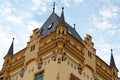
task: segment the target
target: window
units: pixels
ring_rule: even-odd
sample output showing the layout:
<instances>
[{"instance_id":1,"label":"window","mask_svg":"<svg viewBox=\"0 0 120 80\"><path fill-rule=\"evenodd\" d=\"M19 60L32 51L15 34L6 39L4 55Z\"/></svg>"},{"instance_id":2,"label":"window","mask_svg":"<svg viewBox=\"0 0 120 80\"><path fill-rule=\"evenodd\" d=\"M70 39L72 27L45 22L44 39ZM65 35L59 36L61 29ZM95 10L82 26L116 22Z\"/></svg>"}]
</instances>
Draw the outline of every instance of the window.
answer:
<instances>
[{"instance_id":1,"label":"window","mask_svg":"<svg viewBox=\"0 0 120 80\"><path fill-rule=\"evenodd\" d=\"M42 73L38 73L35 78L35 80L43 80L44 74L44 72L40 72Z\"/></svg>"},{"instance_id":2,"label":"window","mask_svg":"<svg viewBox=\"0 0 120 80\"><path fill-rule=\"evenodd\" d=\"M87 79L89 79L89 75L87 75Z\"/></svg>"},{"instance_id":3,"label":"window","mask_svg":"<svg viewBox=\"0 0 120 80\"><path fill-rule=\"evenodd\" d=\"M71 62L71 67L73 67L73 64Z\"/></svg>"},{"instance_id":4,"label":"window","mask_svg":"<svg viewBox=\"0 0 120 80\"><path fill-rule=\"evenodd\" d=\"M89 50L88 53L88 57L92 58L92 54Z\"/></svg>"},{"instance_id":5,"label":"window","mask_svg":"<svg viewBox=\"0 0 120 80\"><path fill-rule=\"evenodd\" d=\"M9 60L7 60L7 63L9 63Z\"/></svg>"},{"instance_id":6,"label":"window","mask_svg":"<svg viewBox=\"0 0 120 80\"><path fill-rule=\"evenodd\" d=\"M16 76L16 80L18 80L18 76Z\"/></svg>"},{"instance_id":7,"label":"window","mask_svg":"<svg viewBox=\"0 0 120 80\"><path fill-rule=\"evenodd\" d=\"M84 71L84 77L86 77L86 73Z\"/></svg>"},{"instance_id":8,"label":"window","mask_svg":"<svg viewBox=\"0 0 120 80\"><path fill-rule=\"evenodd\" d=\"M64 31L62 31L62 34L64 34Z\"/></svg>"},{"instance_id":9,"label":"window","mask_svg":"<svg viewBox=\"0 0 120 80\"><path fill-rule=\"evenodd\" d=\"M35 44L31 46L31 51L35 50Z\"/></svg>"},{"instance_id":10,"label":"window","mask_svg":"<svg viewBox=\"0 0 120 80\"><path fill-rule=\"evenodd\" d=\"M113 72L113 75L115 75L115 72Z\"/></svg>"},{"instance_id":11,"label":"window","mask_svg":"<svg viewBox=\"0 0 120 80\"><path fill-rule=\"evenodd\" d=\"M53 26L53 21L48 27L48 29L51 29Z\"/></svg>"},{"instance_id":12,"label":"window","mask_svg":"<svg viewBox=\"0 0 120 80\"><path fill-rule=\"evenodd\" d=\"M74 66L75 71L76 70L76 66Z\"/></svg>"},{"instance_id":13,"label":"window","mask_svg":"<svg viewBox=\"0 0 120 80\"><path fill-rule=\"evenodd\" d=\"M68 59L67 64L70 65L70 61Z\"/></svg>"},{"instance_id":14,"label":"window","mask_svg":"<svg viewBox=\"0 0 120 80\"><path fill-rule=\"evenodd\" d=\"M60 31L59 32L60 34Z\"/></svg>"}]
</instances>

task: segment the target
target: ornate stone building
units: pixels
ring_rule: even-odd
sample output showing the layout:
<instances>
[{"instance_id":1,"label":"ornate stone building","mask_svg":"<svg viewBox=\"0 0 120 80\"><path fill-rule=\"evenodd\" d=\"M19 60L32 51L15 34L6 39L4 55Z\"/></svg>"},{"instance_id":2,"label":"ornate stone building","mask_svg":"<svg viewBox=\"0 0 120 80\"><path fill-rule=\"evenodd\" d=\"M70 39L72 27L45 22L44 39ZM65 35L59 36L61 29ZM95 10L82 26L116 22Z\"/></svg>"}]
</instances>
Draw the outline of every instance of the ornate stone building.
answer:
<instances>
[{"instance_id":1,"label":"ornate stone building","mask_svg":"<svg viewBox=\"0 0 120 80\"><path fill-rule=\"evenodd\" d=\"M64 12L62 7L62 11L61 16L58 16L55 12L54 8L53 7L53 11L49 17L39 30L39 28L33 30L33 34L30 36L30 40L27 43L26 47L20 51L14 54L13 55L14 48L13 50L14 38L13 40L9 50L7 54L4 58L4 63L2 69L0 73L0 80L118 80L118 70L115 64L115 63L113 56L112 51L111 49L111 54L110 65L106 64L103 60L96 55L96 50L94 47L94 43L92 42L92 38L88 33L84 39L82 39L75 29L66 22L64 18Z\"/></svg>"}]
</instances>

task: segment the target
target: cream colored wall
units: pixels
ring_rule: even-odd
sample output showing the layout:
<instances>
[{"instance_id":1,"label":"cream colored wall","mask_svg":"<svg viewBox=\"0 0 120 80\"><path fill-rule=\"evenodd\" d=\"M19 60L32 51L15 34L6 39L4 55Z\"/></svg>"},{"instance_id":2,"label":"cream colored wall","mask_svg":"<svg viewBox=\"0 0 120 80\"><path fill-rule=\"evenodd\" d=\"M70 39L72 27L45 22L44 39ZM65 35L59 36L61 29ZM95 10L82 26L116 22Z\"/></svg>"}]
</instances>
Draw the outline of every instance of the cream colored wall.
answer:
<instances>
[{"instance_id":1,"label":"cream colored wall","mask_svg":"<svg viewBox=\"0 0 120 80\"><path fill-rule=\"evenodd\" d=\"M55 62L51 60L51 55L45 57L48 57L43 59L43 64L41 69L38 69L38 62L35 60L34 60L30 62L29 63L25 69L25 74L23 79L21 80L35 80L35 75L43 71L44 71L44 80L56 80L57 75L58 71L58 64L56 60ZM34 70L32 73L32 69L34 68Z\"/></svg>"},{"instance_id":2,"label":"cream colored wall","mask_svg":"<svg viewBox=\"0 0 120 80\"><path fill-rule=\"evenodd\" d=\"M69 59L65 60L67 61L61 63L60 65L59 63L59 74L60 80L70 80L70 74L72 73L81 80L93 80L94 76L92 71L87 67L84 67L82 73L83 74L79 74L78 69L78 64ZM68 61L70 61L70 66L69 64L68 66ZM72 63L73 65L72 67L71 65ZM85 72L86 75L84 75ZM89 78L87 78L88 75ZM75 68L76 65L76 70Z\"/></svg>"},{"instance_id":3,"label":"cream colored wall","mask_svg":"<svg viewBox=\"0 0 120 80\"><path fill-rule=\"evenodd\" d=\"M92 57L89 57L88 54L88 50L86 49L84 49L84 51L85 63L83 64L88 65L95 71L96 64L95 60L95 56L97 55L92 54L95 52L91 52Z\"/></svg>"},{"instance_id":4,"label":"cream colored wall","mask_svg":"<svg viewBox=\"0 0 120 80\"><path fill-rule=\"evenodd\" d=\"M86 65L83 69L83 74L82 75L84 76L83 80L93 80L94 78L94 72L87 66Z\"/></svg>"},{"instance_id":5,"label":"cream colored wall","mask_svg":"<svg viewBox=\"0 0 120 80\"><path fill-rule=\"evenodd\" d=\"M37 69L37 65L36 60L34 60L30 62L25 68L25 73L23 79L24 80L34 80L34 73ZM32 72L32 70L33 70L33 71Z\"/></svg>"}]
</instances>

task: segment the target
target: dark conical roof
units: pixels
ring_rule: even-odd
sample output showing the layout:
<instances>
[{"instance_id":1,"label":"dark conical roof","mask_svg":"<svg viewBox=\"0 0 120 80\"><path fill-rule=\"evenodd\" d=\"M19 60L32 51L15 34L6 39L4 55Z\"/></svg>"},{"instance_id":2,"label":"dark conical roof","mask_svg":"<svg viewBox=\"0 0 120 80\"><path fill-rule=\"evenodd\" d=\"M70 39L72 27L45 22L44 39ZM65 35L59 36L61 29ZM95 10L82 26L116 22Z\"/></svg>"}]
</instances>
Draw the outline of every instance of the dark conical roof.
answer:
<instances>
[{"instance_id":1,"label":"dark conical roof","mask_svg":"<svg viewBox=\"0 0 120 80\"><path fill-rule=\"evenodd\" d=\"M13 50L14 46L14 37L10 47L6 56L12 56L14 52L14 48Z\"/></svg>"},{"instance_id":2,"label":"dark conical roof","mask_svg":"<svg viewBox=\"0 0 120 80\"><path fill-rule=\"evenodd\" d=\"M42 37L44 37L48 35L52 32L54 32L57 26L60 25L65 25L68 29L68 33L69 33L74 37L81 42L82 42L82 39L73 27L72 27L65 21L64 17L64 13L63 9L65 8L62 8L62 12L60 17L53 11L52 13L46 21L42 26L40 29L40 34L41 32Z\"/></svg>"},{"instance_id":3,"label":"dark conical roof","mask_svg":"<svg viewBox=\"0 0 120 80\"><path fill-rule=\"evenodd\" d=\"M62 11L59 23L59 25L63 25L61 24L65 25L64 13L64 7L62 7Z\"/></svg>"},{"instance_id":4,"label":"dark conical roof","mask_svg":"<svg viewBox=\"0 0 120 80\"><path fill-rule=\"evenodd\" d=\"M110 61L110 65L112 68L116 68L116 66L113 55L112 50L111 48L111 56Z\"/></svg>"}]
</instances>

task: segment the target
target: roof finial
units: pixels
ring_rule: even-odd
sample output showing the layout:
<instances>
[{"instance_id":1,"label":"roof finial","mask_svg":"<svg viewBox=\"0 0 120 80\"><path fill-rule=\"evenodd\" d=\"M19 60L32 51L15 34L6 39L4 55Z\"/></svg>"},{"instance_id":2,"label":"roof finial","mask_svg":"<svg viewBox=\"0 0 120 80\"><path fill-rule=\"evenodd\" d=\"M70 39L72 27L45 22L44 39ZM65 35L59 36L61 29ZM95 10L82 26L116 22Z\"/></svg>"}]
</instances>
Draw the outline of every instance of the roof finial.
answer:
<instances>
[{"instance_id":1,"label":"roof finial","mask_svg":"<svg viewBox=\"0 0 120 80\"><path fill-rule=\"evenodd\" d=\"M74 24L74 28L75 30L75 25L77 24Z\"/></svg>"},{"instance_id":2,"label":"roof finial","mask_svg":"<svg viewBox=\"0 0 120 80\"><path fill-rule=\"evenodd\" d=\"M111 49L111 53L113 53L113 49Z\"/></svg>"},{"instance_id":3,"label":"roof finial","mask_svg":"<svg viewBox=\"0 0 120 80\"><path fill-rule=\"evenodd\" d=\"M62 7L62 13L64 11L64 7Z\"/></svg>"},{"instance_id":4,"label":"roof finial","mask_svg":"<svg viewBox=\"0 0 120 80\"><path fill-rule=\"evenodd\" d=\"M13 36L13 42L15 38Z\"/></svg>"},{"instance_id":5,"label":"roof finial","mask_svg":"<svg viewBox=\"0 0 120 80\"><path fill-rule=\"evenodd\" d=\"M54 1L53 3L53 12L55 12L55 7L56 3Z\"/></svg>"}]
</instances>

